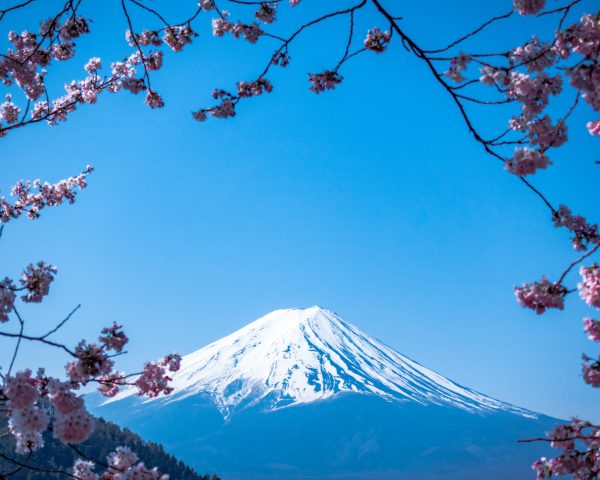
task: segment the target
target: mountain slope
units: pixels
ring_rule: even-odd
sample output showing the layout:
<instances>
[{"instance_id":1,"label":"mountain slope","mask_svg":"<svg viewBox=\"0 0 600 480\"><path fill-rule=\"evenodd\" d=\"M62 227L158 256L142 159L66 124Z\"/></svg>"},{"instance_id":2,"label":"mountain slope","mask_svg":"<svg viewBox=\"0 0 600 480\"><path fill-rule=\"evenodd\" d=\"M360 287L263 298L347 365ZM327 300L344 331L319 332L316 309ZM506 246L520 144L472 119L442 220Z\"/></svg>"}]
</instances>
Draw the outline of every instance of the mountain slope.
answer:
<instances>
[{"instance_id":1,"label":"mountain slope","mask_svg":"<svg viewBox=\"0 0 600 480\"><path fill-rule=\"evenodd\" d=\"M110 401L91 397L89 406L98 414L133 428L148 438L162 443L165 448L199 470L216 469L226 480L317 479L426 480L531 479L531 462L547 452L547 445L516 443L520 439L540 437L556 423L554 419L516 407L461 386L422 366L345 322L333 313L318 307L306 309L278 310L267 315L228 336L184 357L181 370L174 377L175 392L168 397L146 400L137 397L134 390L126 390Z\"/></svg>"},{"instance_id":2,"label":"mountain slope","mask_svg":"<svg viewBox=\"0 0 600 480\"><path fill-rule=\"evenodd\" d=\"M287 406L326 399L342 392L372 394L391 400L411 401L423 404L450 405L470 411L508 411L523 415L532 413L491 398L459 385L409 359L348 323L332 312L315 306L307 309L290 309L274 311L230 335L184 357L181 370L174 375L172 385L176 392L165 401L175 401L201 393L208 393L225 416L237 407L251 405L263 401L265 408L272 410ZM108 402L118 401L135 394L135 389L129 389Z\"/></svg>"}]
</instances>

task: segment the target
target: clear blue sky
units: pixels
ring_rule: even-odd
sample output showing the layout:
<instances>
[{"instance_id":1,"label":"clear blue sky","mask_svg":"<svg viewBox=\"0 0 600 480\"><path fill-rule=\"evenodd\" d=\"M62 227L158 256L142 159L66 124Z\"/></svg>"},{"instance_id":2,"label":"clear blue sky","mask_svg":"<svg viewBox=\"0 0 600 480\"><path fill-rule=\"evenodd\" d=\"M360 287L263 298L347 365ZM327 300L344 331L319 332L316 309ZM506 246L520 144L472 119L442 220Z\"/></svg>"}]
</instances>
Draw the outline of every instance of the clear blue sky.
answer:
<instances>
[{"instance_id":1,"label":"clear blue sky","mask_svg":"<svg viewBox=\"0 0 600 480\"><path fill-rule=\"evenodd\" d=\"M10 223L0 243L1 274L16 277L27 263L43 259L59 266L59 275L45 304L28 306L23 311L33 330L45 331L79 302L84 306L61 337L73 345L81 337L93 338L101 327L117 319L132 338L128 356L119 362L128 371L150 358L175 350L185 354L225 335L273 309L318 304L337 312L350 322L416 360L458 382L517 405L561 417L576 415L599 420L598 393L580 380L580 354L598 352L582 333L582 316L594 314L572 295L564 311L539 317L515 304L512 286L547 274L553 278L575 257L566 233L553 228L546 208L473 142L448 96L435 84L425 67L396 44L386 55L363 55L343 68L344 82L335 91L316 96L307 91L306 73L334 66L345 43L346 20L309 35L292 51L293 65L273 74L274 93L243 103L235 120L194 123L189 111L210 104L210 90L257 76L271 47L267 40L254 47L240 40L211 38L208 15L193 45L180 54L167 54L165 70L154 76L153 84L168 103L163 111L149 111L140 98L124 93L102 97L97 105L83 108L58 128L40 125L18 131L1 140L0 187L4 193L16 179L40 177L51 182L79 172L89 162L97 169L76 205L47 210L41 220ZM555 203L562 202L598 222L598 140L588 136L584 122L594 118L589 108L581 108L571 117L569 145L551 154L555 164L534 178ZM492 2L406 2L397 10L407 30L427 48L441 45L489 17L511 9L508 1ZM93 35L82 41L75 64L51 71L56 81L85 74L80 66L93 54L109 62L130 52L123 38L125 27L116 2L84 2L83 13L94 18ZM532 34L530 20L518 18L483 36L475 46L480 49L517 46ZM57 373L66 359L50 350L26 348L20 364L35 367L45 362ZM479 115L484 128L506 125L502 116ZM19 29L29 24L31 16L12 16ZM295 12L299 19L312 12L309 1ZM375 24L374 12L359 23L365 29ZM160 1L170 19L180 18L165 1Z\"/></svg>"}]
</instances>

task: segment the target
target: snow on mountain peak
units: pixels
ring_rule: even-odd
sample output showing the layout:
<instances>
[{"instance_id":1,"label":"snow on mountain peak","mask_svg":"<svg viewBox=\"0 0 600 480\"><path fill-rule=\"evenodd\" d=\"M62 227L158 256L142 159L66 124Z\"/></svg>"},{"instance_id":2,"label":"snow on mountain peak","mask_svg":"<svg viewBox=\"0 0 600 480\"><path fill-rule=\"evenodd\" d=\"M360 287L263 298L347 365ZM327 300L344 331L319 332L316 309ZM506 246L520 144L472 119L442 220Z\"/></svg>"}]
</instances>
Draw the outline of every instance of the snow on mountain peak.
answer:
<instances>
[{"instance_id":1,"label":"snow on mountain peak","mask_svg":"<svg viewBox=\"0 0 600 480\"><path fill-rule=\"evenodd\" d=\"M269 410L326 399L341 393L372 394L396 401L412 401L424 404L449 405L476 412L500 410L531 416L529 412L491 398L459 385L413 361L347 323L334 313L318 306L303 309L284 309L273 311L231 334L199 350L183 357L181 370L172 376L174 391L171 396L147 401L174 401L198 394L208 394L225 416L234 409L259 403ZM105 403L111 403L136 393L131 387Z\"/></svg>"}]
</instances>

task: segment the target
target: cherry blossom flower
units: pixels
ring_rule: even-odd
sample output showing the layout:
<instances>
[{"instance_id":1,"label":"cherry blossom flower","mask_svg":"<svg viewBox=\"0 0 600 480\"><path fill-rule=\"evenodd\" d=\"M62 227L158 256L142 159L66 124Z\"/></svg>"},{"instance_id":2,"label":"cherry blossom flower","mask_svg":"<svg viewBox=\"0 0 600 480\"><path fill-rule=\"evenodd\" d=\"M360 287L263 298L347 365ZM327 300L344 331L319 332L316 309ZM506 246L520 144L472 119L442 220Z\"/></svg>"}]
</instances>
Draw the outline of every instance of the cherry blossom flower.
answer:
<instances>
[{"instance_id":1,"label":"cherry blossom flower","mask_svg":"<svg viewBox=\"0 0 600 480\"><path fill-rule=\"evenodd\" d=\"M167 367L170 372L177 372L180 368L182 356L177 353L173 353L166 356L161 360L161 365Z\"/></svg>"},{"instance_id":2,"label":"cherry blossom flower","mask_svg":"<svg viewBox=\"0 0 600 480\"><path fill-rule=\"evenodd\" d=\"M12 409L22 409L32 407L38 398L38 393L35 387L36 381L31 376L31 372L28 368L15 374L15 376L7 376L5 383L4 393L8 399L8 406Z\"/></svg>"},{"instance_id":3,"label":"cherry blossom flower","mask_svg":"<svg viewBox=\"0 0 600 480\"><path fill-rule=\"evenodd\" d=\"M557 56L555 52L548 43L542 42L534 35L527 43L522 46L516 48L512 53L512 61L517 64L525 66L530 72L541 71L552 66L555 62Z\"/></svg>"},{"instance_id":4,"label":"cherry blossom flower","mask_svg":"<svg viewBox=\"0 0 600 480\"><path fill-rule=\"evenodd\" d=\"M53 425L53 431L54 437L64 443L69 443L76 444L81 443L88 439L95 427L95 423L93 419L85 409L80 409L68 414L56 413Z\"/></svg>"},{"instance_id":5,"label":"cherry blossom flower","mask_svg":"<svg viewBox=\"0 0 600 480\"><path fill-rule=\"evenodd\" d=\"M67 363L66 370L70 381L76 384L85 384L94 378L110 374L114 364L112 360L108 358L103 348L93 343L88 345L85 340L82 340L75 349L75 354L78 360Z\"/></svg>"},{"instance_id":6,"label":"cherry blossom flower","mask_svg":"<svg viewBox=\"0 0 600 480\"><path fill-rule=\"evenodd\" d=\"M273 23L275 20L277 3L265 3L267 2L261 4L259 10L255 13L255 17L260 20L267 24Z\"/></svg>"},{"instance_id":7,"label":"cherry blossom flower","mask_svg":"<svg viewBox=\"0 0 600 480\"><path fill-rule=\"evenodd\" d=\"M152 108L160 108L164 107L164 102L161 96L157 93L151 90L149 90L146 96L145 103Z\"/></svg>"},{"instance_id":8,"label":"cherry blossom flower","mask_svg":"<svg viewBox=\"0 0 600 480\"><path fill-rule=\"evenodd\" d=\"M582 266L579 272L583 280L578 285L580 296L588 305L598 308L600 308L600 267L598 264L594 264L588 267Z\"/></svg>"},{"instance_id":9,"label":"cherry blossom flower","mask_svg":"<svg viewBox=\"0 0 600 480\"><path fill-rule=\"evenodd\" d=\"M17 432L11 431L16 441L16 446L15 451L19 454L28 454L38 450L44 446L44 442L41 433L37 432Z\"/></svg>"},{"instance_id":10,"label":"cherry blossom flower","mask_svg":"<svg viewBox=\"0 0 600 480\"><path fill-rule=\"evenodd\" d=\"M238 95L240 98L244 98L261 95L264 92L270 93L273 88L268 79L260 78L252 82L246 82L242 81L237 84Z\"/></svg>"},{"instance_id":11,"label":"cherry blossom flower","mask_svg":"<svg viewBox=\"0 0 600 480\"><path fill-rule=\"evenodd\" d=\"M600 137L600 120L595 120L597 121L591 121L586 124L588 130L591 135L598 136Z\"/></svg>"},{"instance_id":12,"label":"cherry blossom flower","mask_svg":"<svg viewBox=\"0 0 600 480\"><path fill-rule=\"evenodd\" d=\"M98 390L103 396L111 398L115 396L119 392L120 386L125 384L125 377L124 373L120 372L116 372L100 377Z\"/></svg>"},{"instance_id":13,"label":"cherry blossom flower","mask_svg":"<svg viewBox=\"0 0 600 480\"><path fill-rule=\"evenodd\" d=\"M313 92L318 94L325 91L325 90L334 89L336 85L342 82L343 78L337 71L324 70L324 72L317 74L308 74L309 77L309 81L312 85L309 90Z\"/></svg>"},{"instance_id":14,"label":"cherry blossom flower","mask_svg":"<svg viewBox=\"0 0 600 480\"><path fill-rule=\"evenodd\" d=\"M547 168L551 163L549 158L539 150L534 150L522 147L515 149L512 159L505 162L505 169L509 172L519 176L523 176L533 174L538 170Z\"/></svg>"},{"instance_id":15,"label":"cherry blossom flower","mask_svg":"<svg viewBox=\"0 0 600 480\"><path fill-rule=\"evenodd\" d=\"M545 276L540 281L529 284L525 284L521 287L514 287L515 295L518 302L525 308L533 309L540 315L550 308L556 308L562 310L564 307L564 297L567 292L566 288L562 285L550 282Z\"/></svg>"},{"instance_id":16,"label":"cherry blossom flower","mask_svg":"<svg viewBox=\"0 0 600 480\"><path fill-rule=\"evenodd\" d=\"M125 471L132 467L138 460L138 456L132 451L126 447L121 446L116 448L114 452L112 452L106 457L107 463L110 467L115 469L121 472Z\"/></svg>"},{"instance_id":17,"label":"cherry blossom flower","mask_svg":"<svg viewBox=\"0 0 600 480\"><path fill-rule=\"evenodd\" d=\"M160 395L161 393L166 395L172 392L173 388L169 387L168 383L171 379L166 373L164 367L156 363L149 362L144 365L144 370L141 376L136 380L135 384L140 395L146 395L152 398Z\"/></svg>"},{"instance_id":18,"label":"cherry blossom flower","mask_svg":"<svg viewBox=\"0 0 600 480\"><path fill-rule=\"evenodd\" d=\"M0 323L6 323L9 319L9 314L13 309L16 298L16 294L14 291L15 287L11 279L6 278L0 282Z\"/></svg>"},{"instance_id":19,"label":"cherry blossom flower","mask_svg":"<svg viewBox=\"0 0 600 480\"><path fill-rule=\"evenodd\" d=\"M545 4L545 0L513 0L513 8L522 15L531 15L535 14L539 12L544 8Z\"/></svg>"},{"instance_id":20,"label":"cherry blossom flower","mask_svg":"<svg viewBox=\"0 0 600 480\"><path fill-rule=\"evenodd\" d=\"M121 353L124 347L128 342L128 338L122 330L122 325L119 325L115 321L111 327L102 328L101 335L99 338L100 343L102 344L104 349L109 350L113 350L117 353Z\"/></svg>"},{"instance_id":21,"label":"cherry blossom flower","mask_svg":"<svg viewBox=\"0 0 600 480\"><path fill-rule=\"evenodd\" d=\"M91 57L85 65L84 68L89 74L93 74L100 70L102 66L101 59L97 57Z\"/></svg>"},{"instance_id":22,"label":"cherry blossom flower","mask_svg":"<svg viewBox=\"0 0 600 480\"><path fill-rule=\"evenodd\" d=\"M48 386L49 398L52 405L60 414L69 414L84 407L83 399L72 392L70 384L65 383L55 379L49 379Z\"/></svg>"},{"instance_id":23,"label":"cherry blossom flower","mask_svg":"<svg viewBox=\"0 0 600 480\"><path fill-rule=\"evenodd\" d=\"M573 215L570 209L564 205L560 205L558 210L553 213L553 222L555 227L565 227L575 235L570 239L575 250L580 251L586 250L589 244L596 244L600 242L600 235L598 231L598 226L589 224L584 217L577 215Z\"/></svg>"},{"instance_id":24,"label":"cherry blossom flower","mask_svg":"<svg viewBox=\"0 0 600 480\"><path fill-rule=\"evenodd\" d=\"M34 405L22 408L12 409L10 417L10 424L12 429L18 432L23 433L41 432L45 431L49 423L49 417L46 411L39 407Z\"/></svg>"},{"instance_id":25,"label":"cherry blossom flower","mask_svg":"<svg viewBox=\"0 0 600 480\"><path fill-rule=\"evenodd\" d=\"M73 469L73 475L79 480L98 480L99 477L93 471L95 465L93 462L79 459L77 459L74 464Z\"/></svg>"},{"instance_id":26,"label":"cherry blossom flower","mask_svg":"<svg viewBox=\"0 0 600 480\"><path fill-rule=\"evenodd\" d=\"M600 387L600 358L595 361L589 357L583 354L583 376L584 382L596 388Z\"/></svg>"},{"instance_id":27,"label":"cherry blossom flower","mask_svg":"<svg viewBox=\"0 0 600 480\"><path fill-rule=\"evenodd\" d=\"M391 34L387 31L382 31L377 26L372 29L367 31L367 35L363 43L365 48L376 53L380 53L384 52L391 39Z\"/></svg>"},{"instance_id":28,"label":"cherry blossom flower","mask_svg":"<svg viewBox=\"0 0 600 480\"><path fill-rule=\"evenodd\" d=\"M25 270L20 280L21 285L29 291L21 297L24 302L31 303L39 303L49 292L50 285L54 279L54 276L57 272L57 268L53 266L41 261L35 266L31 263Z\"/></svg>"},{"instance_id":29,"label":"cherry blossom flower","mask_svg":"<svg viewBox=\"0 0 600 480\"><path fill-rule=\"evenodd\" d=\"M169 480L169 476L161 474L156 468L150 469L145 467L144 463L139 463L134 467L122 474L121 479L124 480Z\"/></svg>"},{"instance_id":30,"label":"cherry blossom flower","mask_svg":"<svg viewBox=\"0 0 600 480\"><path fill-rule=\"evenodd\" d=\"M12 188L11 196L16 197L16 201L12 205L5 197L0 197L0 223L6 223L13 219L19 218L22 214L26 213L29 219L34 219L39 218L41 210L49 206L57 206L67 201L71 204L75 202L77 191L76 189L81 190L87 187L87 176L93 171L93 167L88 166L81 174L58 182L56 184L42 183L38 180L31 182L17 182Z\"/></svg>"},{"instance_id":31,"label":"cherry blossom flower","mask_svg":"<svg viewBox=\"0 0 600 480\"><path fill-rule=\"evenodd\" d=\"M588 337L591 341L600 342L600 320L594 320L587 316L584 320L584 330L588 335Z\"/></svg>"},{"instance_id":32,"label":"cherry blossom flower","mask_svg":"<svg viewBox=\"0 0 600 480\"><path fill-rule=\"evenodd\" d=\"M15 105L12 101L11 95L7 93L6 97L6 101L0 105L0 119L2 119L9 124L13 124L17 122L21 111L19 107Z\"/></svg>"}]
</instances>

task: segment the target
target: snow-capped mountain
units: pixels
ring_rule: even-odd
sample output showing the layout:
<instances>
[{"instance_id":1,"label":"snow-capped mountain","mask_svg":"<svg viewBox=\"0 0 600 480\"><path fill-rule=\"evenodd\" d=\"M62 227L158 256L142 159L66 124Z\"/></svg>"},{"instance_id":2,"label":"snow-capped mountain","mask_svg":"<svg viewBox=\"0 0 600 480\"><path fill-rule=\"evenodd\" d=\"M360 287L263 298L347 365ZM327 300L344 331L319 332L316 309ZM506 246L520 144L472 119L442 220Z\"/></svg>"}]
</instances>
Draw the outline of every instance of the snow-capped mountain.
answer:
<instances>
[{"instance_id":1,"label":"snow-capped mountain","mask_svg":"<svg viewBox=\"0 0 600 480\"><path fill-rule=\"evenodd\" d=\"M531 479L531 462L547 452L547 445L516 443L519 439L540 437L557 423L554 419L519 408L464 387L417 363L344 321L335 313L317 306L305 309L288 309L274 311L226 337L183 357L182 368L173 377L174 392L170 396L147 399L139 397L133 387L108 400L97 395L88 398L88 405L94 413L127 427L146 438L163 444L166 449L200 471L216 471L226 480L324 479L349 480L434 480Z\"/></svg>"},{"instance_id":2,"label":"snow-capped mountain","mask_svg":"<svg viewBox=\"0 0 600 480\"><path fill-rule=\"evenodd\" d=\"M166 400L174 401L202 393L209 394L220 410L226 415L238 406L250 406L260 402L269 410L326 399L342 392L373 394L390 400L413 401L422 404L452 405L470 411L502 410L525 415L530 413L463 387L424 367L344 321L336 314L319 306L304 309L284 309L271 312L237 331L195 352L183 357L182 368L173 377L174 393ZM135 393L135 389L131 389L106 402L118 401Z\"/></svg>"}]
</instances>

